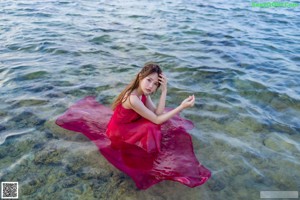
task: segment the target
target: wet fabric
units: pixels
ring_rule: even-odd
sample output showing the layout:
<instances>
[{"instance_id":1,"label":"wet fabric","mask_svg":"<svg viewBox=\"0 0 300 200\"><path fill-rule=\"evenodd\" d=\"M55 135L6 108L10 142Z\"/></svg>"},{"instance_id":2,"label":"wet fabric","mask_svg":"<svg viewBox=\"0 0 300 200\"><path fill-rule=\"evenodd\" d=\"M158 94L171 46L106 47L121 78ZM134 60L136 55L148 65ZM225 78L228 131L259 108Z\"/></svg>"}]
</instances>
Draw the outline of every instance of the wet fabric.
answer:
<instances>
[{"instance_id":1,"label":"wet fabric","mask_svg":"<svg viewBox=\"0 0 300 200\"><path fill-rule=\"evenodd\" d=\"M198 186L206 182L211 177L211 172L198 161L194 153L191 137L187 131L194 127L191 121L184 119L177 115L160 125L155 124L141 116L131 109L124 108L121 104L116 107L115 111L97 102L94 97L88 96L71 106L64 114L57 118L56 124L66 129L82 133L97 145L98 149L109 162L132 178L139 189L146 189L155 184L164 180L170 180L179 182L187 186L192 187ZM146 96L142 95L142 101L145 105L146 100Z\"/></svg>"}]
</instances>

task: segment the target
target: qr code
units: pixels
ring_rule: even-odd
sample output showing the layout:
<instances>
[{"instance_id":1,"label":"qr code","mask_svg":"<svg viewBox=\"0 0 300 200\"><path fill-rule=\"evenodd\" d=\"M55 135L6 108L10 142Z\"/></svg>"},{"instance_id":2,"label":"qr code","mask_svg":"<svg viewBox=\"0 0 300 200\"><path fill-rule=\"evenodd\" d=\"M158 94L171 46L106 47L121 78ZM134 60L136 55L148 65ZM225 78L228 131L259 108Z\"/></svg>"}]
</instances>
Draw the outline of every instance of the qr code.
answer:
<instances>
[{"instance_id":1,"label":"qr code","mask_svg":"<svg viewBox=\"0 0 300 200\"><path fill-rule=\"evenodd\" d=\"M18 199L18 182L2 182L1 185L2 190L1 191L1 198L4 199Z\"/></svg>"}]
</instances>

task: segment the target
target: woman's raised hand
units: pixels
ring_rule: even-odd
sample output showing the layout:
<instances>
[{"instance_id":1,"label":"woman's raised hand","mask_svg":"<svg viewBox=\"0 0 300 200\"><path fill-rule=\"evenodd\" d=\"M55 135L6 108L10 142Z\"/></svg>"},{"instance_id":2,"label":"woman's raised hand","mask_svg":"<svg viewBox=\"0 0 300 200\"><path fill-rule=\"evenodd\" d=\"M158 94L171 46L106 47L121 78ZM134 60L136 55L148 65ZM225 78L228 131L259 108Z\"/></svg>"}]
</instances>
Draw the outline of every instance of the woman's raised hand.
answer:
<instances>
[{"instance_id":1,"label":"woman's raised hand","mask_svg":"<svg viewBox=\"0 0 300 200\"><path fill-rule=\"evenodd\" d=\"M159 83L161 84L161 88L162 92L167 91L167 79L165 75L164 74L160 74L159 77Z\"/></svg>"},{"instance_id":2,"label":"woman's raised hand","mask_svg":"<svg viewBox=\"0 0 300 200\"><path fill-rule=\"evenodd\" d=\"M195 100L195 96L193 95L191 96L189 96L189 97L182 101L181 105L184 109L190 107L194 106Z\"/></svg>"}]
</instances>

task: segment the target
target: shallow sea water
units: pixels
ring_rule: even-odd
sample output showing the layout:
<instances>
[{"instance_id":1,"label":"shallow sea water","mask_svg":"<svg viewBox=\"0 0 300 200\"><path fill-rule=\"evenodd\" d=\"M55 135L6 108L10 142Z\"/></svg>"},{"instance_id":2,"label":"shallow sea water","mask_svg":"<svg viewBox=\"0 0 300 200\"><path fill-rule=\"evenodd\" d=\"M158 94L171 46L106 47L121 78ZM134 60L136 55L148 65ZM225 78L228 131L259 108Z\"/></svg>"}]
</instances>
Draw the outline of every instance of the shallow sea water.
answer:
<instances>
[{"instance_id":1,"label":"shallow sea water","mask_svg":"<svg viewBox=\"0 0 300 200\"><path fill-rule=\"evenodd\" d=\"M109 1L58 0L33 1L9 0L0 2L0 181L19 181L19 199L168 199L259 199L260 191L300 191L300 62L300 21L299 8L253 8L250 1L225 2L217 0L207 2L178 0L172 1ZM100 103L108 106L146 61L155 61L160 63L169 80L167 107L176 107L187 95L196 94L196 106L181 113L196 124L191 133L196 155L202 163L212 171L212 178L200 187L192 188L170 181L164 181L145 191L137 190L132 180L109 164L90 141L80 134L61 129L54 124L54 120L76 101L88 95L95 95Z\"/></svg>"}]
</instances>

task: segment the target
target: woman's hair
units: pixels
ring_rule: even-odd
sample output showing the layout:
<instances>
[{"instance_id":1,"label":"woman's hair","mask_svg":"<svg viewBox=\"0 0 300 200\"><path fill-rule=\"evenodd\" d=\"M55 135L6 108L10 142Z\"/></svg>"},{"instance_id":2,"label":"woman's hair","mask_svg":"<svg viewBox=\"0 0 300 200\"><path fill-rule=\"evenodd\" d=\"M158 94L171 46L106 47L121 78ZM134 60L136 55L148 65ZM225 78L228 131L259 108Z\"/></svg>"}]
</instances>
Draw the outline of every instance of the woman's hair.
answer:
<instances>
[{"instance_id":1,"label":"woman's hair","mask_svg":"<svg viewBox=\"0 0 300 200\"><path fill-rule=\"evenodd\" d=\"M140 81L149 75L153 73L157 73L159 77L159 75L163 72L162 71L159 65L153 62L147 62L141 70L132 81L119 95L112 105L112 109L114 110L118 104L125 102L127 98L131 93L134 89L138 88L139 86ZM157 89L160 87L160 83L159 82ZM124 98L126 94L127 94L126 98Z\"/></svg>"}]
</instances>

